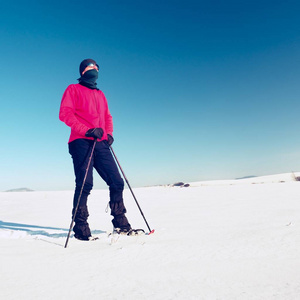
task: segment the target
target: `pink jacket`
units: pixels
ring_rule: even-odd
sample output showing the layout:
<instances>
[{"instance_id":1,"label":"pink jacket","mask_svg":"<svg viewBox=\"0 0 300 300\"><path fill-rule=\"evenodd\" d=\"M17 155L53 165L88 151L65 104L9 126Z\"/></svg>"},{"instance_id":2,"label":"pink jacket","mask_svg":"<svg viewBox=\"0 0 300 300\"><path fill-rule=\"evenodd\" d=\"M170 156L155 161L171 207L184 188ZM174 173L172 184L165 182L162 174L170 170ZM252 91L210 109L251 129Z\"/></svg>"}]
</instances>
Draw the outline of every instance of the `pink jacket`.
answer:
<instances>
[{"instance_id":1,"label":"pink jacket","mask_svg":"<svg viewBox=\"0 0 300 300\"><path fill-rule=\"evenodd\" d=\"M89 139L94 139L85 137L85 134L88 129L99 127L103 129L104 133L101 140L107 140L107 134L112 135L113 129L113 124L112 117L109 111L106 97L102 91L88 88L79 84L72 84L67 87L62 98L59 115L59 119L71 128L71 132L69 140L69 143L76 139L82 138Z\"/></svg>"}]
</instances>

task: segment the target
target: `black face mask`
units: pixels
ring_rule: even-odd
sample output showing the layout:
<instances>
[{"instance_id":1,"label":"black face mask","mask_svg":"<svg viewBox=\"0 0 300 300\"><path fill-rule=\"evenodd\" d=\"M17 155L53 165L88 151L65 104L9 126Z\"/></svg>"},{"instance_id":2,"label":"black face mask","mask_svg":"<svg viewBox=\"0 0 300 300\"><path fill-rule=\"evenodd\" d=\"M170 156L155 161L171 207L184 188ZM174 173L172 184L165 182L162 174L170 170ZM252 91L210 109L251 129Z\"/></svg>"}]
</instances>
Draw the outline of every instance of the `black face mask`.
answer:
<instances>
[{"instance_id":1,"label":"black face mask","mask_svg":"<svg viewBox=\"0 0 300 300\"><path fill-rule=\"evenodd\" d=\"M98 71L94 69L87 71L78 79L80 84L87 87L91 89L97 89L97 85L96 81L98 78Z\"/></svg>"}]
</instances>

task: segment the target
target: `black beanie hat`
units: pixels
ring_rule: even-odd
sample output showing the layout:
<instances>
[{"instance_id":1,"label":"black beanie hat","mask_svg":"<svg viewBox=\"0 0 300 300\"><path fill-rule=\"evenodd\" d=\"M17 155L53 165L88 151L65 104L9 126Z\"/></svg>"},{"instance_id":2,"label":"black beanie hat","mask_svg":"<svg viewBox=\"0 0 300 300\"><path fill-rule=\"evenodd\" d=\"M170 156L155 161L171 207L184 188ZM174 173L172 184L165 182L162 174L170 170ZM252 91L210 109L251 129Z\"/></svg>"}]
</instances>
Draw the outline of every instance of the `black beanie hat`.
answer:
<instances>
[{"instance_id":1,"label":"black beanie hat","mask_svg":"<svg viewBox=\"0 0 300 300\"><path fill-rule=\"evenodd\" d=\"M87 59L83 60L80 64L79 70L80 74L81 77L82 75L82 73L88 65L92 63L96 65L97 65L97 66L99 70L99 67L95 60L91 59Z\"/></svg>"}]
</instances>

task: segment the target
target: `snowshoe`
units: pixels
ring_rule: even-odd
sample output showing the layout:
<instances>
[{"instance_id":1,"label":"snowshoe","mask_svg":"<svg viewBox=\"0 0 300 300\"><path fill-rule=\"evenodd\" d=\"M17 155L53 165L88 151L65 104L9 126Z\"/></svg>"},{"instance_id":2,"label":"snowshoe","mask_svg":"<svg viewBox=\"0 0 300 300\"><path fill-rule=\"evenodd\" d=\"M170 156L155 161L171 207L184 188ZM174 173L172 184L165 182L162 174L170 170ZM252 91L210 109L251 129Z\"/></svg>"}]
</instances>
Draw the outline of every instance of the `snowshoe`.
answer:
<instances>
[{"instance_id":1,"label":"snowshoe","mask_svg":"<svg viewBox=\"0 0 300 300\"><path fill-rule=\"evenodd\" d=\"M114 228L114 233L121 235L133 236L140 235L144 235L145 233L146 232L142 229L128 229L130 230L118 228Z\"/></svg>"}]
</instances>

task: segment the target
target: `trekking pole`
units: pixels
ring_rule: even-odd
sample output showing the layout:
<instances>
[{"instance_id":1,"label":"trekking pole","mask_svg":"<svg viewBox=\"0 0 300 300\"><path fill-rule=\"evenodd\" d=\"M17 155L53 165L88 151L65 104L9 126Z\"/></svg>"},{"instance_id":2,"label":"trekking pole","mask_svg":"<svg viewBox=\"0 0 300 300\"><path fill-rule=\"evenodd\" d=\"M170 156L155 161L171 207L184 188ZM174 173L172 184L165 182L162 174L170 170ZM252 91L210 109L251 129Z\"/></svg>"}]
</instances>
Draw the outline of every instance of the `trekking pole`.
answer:
<instances>
[{"instance_id":1,"label":"trekking pole","mask_svg":"<svg viewBox=\"0 0 300 300\"><path fill-rule=\"evenodd\" d=\"M150 234L154 233L154 230L151 230L150 226L149 226L147 221L139 204L133 192L129 183L121 166L118 160L112 147L110 145L110 149L119 167L128 186L135 201L144 220L148 228Z\"/></svg>"},{"instance_id":2,"label":"trekking pole","mask_svg":"<svg viewBox=\"0 0 300 300\"><path fill-rule=\"evenodd\" d=\"M72 230L75 218L79 205L79 204L83 190L87 176L87 175L90 165L93 154L97 140L97 138L95 138L93 145L88 162L88 163L85 174L82 185L78 199L72 219L69 230L66 242L64 248L66 248L68 244L69 239L71 231Z\"/></svg>"}]
</instances>

